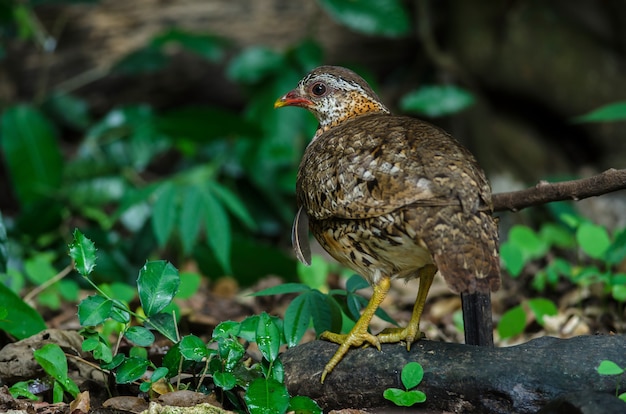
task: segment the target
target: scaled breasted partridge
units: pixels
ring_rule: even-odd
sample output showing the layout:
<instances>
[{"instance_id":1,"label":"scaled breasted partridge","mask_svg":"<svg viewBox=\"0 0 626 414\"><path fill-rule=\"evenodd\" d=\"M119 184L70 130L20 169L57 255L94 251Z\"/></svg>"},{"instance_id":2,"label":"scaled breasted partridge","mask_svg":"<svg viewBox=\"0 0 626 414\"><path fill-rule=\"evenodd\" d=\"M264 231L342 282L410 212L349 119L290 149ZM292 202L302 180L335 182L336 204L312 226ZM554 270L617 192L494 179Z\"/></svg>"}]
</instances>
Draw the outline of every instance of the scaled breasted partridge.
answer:
<instances>
[{"instance_id":1,"label":"scaled breasted partridge","mask_svg":"<svg viewBox=\"0 0 626 414\"><path fill-rule=\"evenodd\" d=\"M417 119L392 115L366 82L355 73L342 67L321 66L308 73L294 89L276 101L275 107L296 106L307 109L316 116L319 126L303 157L297 177L296 192L299 209L292 236L297 256L302 262L311 262L307 236L309 229L325 250L338 261L366 278L373 287L373 296L349 334L323 333L320 337L341 345L322 373L322 382L351 347L368 343L380 349L380 343L406 341L407 348L420 337L419 322L433 277L438 270L455 293L494 292L500 286L497 225L492 216L491 190L484 173L471 153L443 130ZM411 318L406 328L388 329L377 335L368 333L368 326L376 310L387 294L392 278L420 278L419 291Z\"/></svg>"}]
</instances>

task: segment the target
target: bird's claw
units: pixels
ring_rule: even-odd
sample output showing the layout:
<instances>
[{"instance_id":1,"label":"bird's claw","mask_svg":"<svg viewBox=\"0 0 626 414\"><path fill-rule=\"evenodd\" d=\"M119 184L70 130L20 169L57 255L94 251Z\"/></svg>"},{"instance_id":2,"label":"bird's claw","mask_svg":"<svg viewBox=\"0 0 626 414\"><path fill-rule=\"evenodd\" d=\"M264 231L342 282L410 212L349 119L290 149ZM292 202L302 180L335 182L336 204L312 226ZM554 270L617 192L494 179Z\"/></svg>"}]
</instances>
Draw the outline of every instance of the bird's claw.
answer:
<instances>
[{"instance_id":1,"label":"bird's claw","mask_svg":"<svg viewBox=\"0 0 626 414\"><path fill-rule=\"evenodd\" d=\"M342 359L351 347L359 347L363 345L374 345L380 352L381 348L381 344L378 337L371 334L366 331L352 331L347 334L338 334L327 331L320 334L320 339L327 340L341 345L326 365L321 376L321 383L323 383L326 377Z\"/></svg>"}]
</instances>

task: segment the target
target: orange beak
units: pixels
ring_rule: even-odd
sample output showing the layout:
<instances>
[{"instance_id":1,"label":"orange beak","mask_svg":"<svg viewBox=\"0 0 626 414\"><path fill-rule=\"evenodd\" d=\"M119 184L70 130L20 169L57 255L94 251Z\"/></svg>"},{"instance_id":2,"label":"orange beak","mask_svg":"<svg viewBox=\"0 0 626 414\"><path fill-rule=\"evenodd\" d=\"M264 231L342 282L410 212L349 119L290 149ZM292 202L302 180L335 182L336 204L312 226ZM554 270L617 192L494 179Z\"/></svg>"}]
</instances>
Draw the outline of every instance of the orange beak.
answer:
<instances>
[{"instance_id":1,"label":"orange beak","mask_svg":"<svg viewBox=\"0 0 626 414\"><path fill-rule=\"evenodd\" d=\"M307 107L313 104L311 101L302 97L294 90L292 90L282 97L276 100L274 104L274 108L280 108L286 106L290 106Z\"/></svg>"}]
</instances>

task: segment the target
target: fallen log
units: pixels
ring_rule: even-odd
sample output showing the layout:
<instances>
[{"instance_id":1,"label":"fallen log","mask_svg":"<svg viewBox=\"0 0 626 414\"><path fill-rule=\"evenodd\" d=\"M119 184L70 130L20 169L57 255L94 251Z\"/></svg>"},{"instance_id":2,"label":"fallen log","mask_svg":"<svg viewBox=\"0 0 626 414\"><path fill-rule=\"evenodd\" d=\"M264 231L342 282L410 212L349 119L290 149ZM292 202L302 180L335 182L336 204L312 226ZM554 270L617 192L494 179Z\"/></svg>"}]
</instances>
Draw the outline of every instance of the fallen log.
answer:
<instances>
[{"instance_id":1,"label":"fallen log","mask_svg":"<svg viewBox=\"0 0 626 414\"><path fill-rule=\"evenodd\" d=\"M417 361L424 367L424 379L416 388L426 393L427 399L420 407L454 412L473 413L536 413L551 402L583 393L606 394L610 404L623 404L626 413L626 404L614 397L619 380L625 388L624 378L599 375L596 370L602 360L609 359L626 368L626 335L597 335L563 339L543 337L518 346L491 348L422 340L414 344L410 351L397 344L384 344L380 352L373 347L352 349L326 379L324 383L320 384L320 376L325 364L336 350L338 345L323 341L314 341L287 350L281 357L285 370L285 382L291 395L304 395L315 399L324 409L389 407L394 405L383 398L384 390L391 387L403 389L400 379L401 368L408 362ZM600 407L598 411L570 411L607 413L616 412L609 407Z\"/></svg>"}]
</instances>

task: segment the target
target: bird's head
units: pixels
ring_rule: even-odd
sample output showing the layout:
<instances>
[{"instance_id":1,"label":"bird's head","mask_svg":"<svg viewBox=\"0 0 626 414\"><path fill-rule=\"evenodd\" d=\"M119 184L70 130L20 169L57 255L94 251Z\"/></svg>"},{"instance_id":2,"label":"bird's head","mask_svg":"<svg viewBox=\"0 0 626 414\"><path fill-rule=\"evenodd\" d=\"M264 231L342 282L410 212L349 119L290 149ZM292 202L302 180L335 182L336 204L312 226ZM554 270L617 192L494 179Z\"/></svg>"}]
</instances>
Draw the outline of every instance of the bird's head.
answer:
<instances>
[{"instance_id":1,"label":"bird's head","mask_svg":"<svg viewBox=\"0 0 626 414\"><path fill-rule=\"evenodd\" d=\"M389 113L388 109L384 106L378 97L365 80L352 71L342 67L332 66L322 66L315 69L308 74L298 83L297 87L280 98L275 102L274 107L279 108L285 106L297 106L307 109L315 115L319 122L321 130L326 130L346 120L360 115L374 113Z\"/></svg>"}]
</instances>

